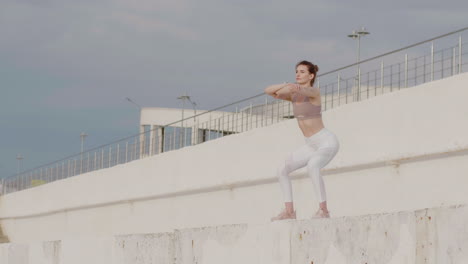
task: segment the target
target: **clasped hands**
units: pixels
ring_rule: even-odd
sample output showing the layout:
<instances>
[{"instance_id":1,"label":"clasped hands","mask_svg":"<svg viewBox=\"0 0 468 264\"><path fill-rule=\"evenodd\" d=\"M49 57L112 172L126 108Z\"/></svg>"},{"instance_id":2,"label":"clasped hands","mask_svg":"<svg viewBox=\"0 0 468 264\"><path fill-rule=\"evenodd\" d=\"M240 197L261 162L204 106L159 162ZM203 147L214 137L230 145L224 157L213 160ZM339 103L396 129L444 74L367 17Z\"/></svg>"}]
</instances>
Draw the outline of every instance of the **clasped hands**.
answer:
<instances>
[{"instance_id":1,"label":"clasped hands","mask_svg":"<svg viewBox=\"0 0 468 264\"><path fill-rule=\"evenodd\" d=\"M300 85L296 83L288 83L287 86L290 92L293 93L299 92L301 89Z\"/></svg>"}]
</instances>

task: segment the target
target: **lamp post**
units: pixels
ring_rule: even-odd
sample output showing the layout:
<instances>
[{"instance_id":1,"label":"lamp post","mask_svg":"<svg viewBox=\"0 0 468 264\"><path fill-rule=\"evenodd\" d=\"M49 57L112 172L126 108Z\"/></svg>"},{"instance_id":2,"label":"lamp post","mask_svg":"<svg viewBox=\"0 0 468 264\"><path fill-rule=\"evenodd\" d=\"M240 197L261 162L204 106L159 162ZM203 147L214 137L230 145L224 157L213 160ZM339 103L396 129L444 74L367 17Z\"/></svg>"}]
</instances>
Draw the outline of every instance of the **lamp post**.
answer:
<instances>
[{"instance_id":1,"label":"lamp post","mask_svg":"<svg viewBox=\"0 0 468 264\"><path fill-rule=\"evenodd\" d=\"M16 158L17 160L17 174L19 174L21 170L22 161L24 158L21 154L17 154Z\"/></svg>"},{"instance_id":2,"label":"lamp post","mask_svg":"<svg viewBox=\"0 0 468 264\"><path fill-rule=\"evenodd\" d=\"M363 26L360 30L353 30L353 32L349 35L347 36L353 39L357 39L358 40L357 53L357 73L355 83L357 83L357 89L358 87L357 96L357 100L361 99L360 98L360 53L360 38L363 36L370 34Z\"/></svg>"},{"instance_id":3,"label":"lamp post","mask_svg":"<svg viewBox=\"0 0 468 264\"><path fill-rule=\"evenodd\" d=\"M141 110L142 107L140 107L142 106L136 103L128 97L124 98L129 102L133 104L139 108Z\"/></svg>"},{"instance_id":4,"label":"lamp post","mask_svg":"<svg viewBox=\"0 0 468 264\"><path fill-rule=\"evenodd\" d=\"M80 152L82 155L84 148L84 142L85 138L89 135L83 132L80 134L81 142L81 152Z\"/></svg>"},{"instance_id":5,"label":"lamp post","mask_svg":"<svg viewBox=\"0 0 468 264\"><path fill-rule=\"evenodd\" d=\"M185 104L185 100L187 100L191 103L194 110L194 115L197 115L196 114L196 103L191 100L189 96L185 93L184 95L177 97L177 99L182 100L183 104L182 108L182 112L181 129L181 141L183 138L184 142L184 146L185 144L185 137L184 121L184 114ZM194 122L195 120L195 116L194 117Z\"/></svg>"},{"instance_id":6,"label":"lamp post","mask_svg":"<svg viewBox=\"0 0 468 264\"><path fill-rule=\"evenodd\" d=\"M88 135L85 133L83 131L80 135L81 140L81 144L80 159L80 173L84 172L83 171L83 157L84 141L85 139Z\"/></svg>"}]
</instances>

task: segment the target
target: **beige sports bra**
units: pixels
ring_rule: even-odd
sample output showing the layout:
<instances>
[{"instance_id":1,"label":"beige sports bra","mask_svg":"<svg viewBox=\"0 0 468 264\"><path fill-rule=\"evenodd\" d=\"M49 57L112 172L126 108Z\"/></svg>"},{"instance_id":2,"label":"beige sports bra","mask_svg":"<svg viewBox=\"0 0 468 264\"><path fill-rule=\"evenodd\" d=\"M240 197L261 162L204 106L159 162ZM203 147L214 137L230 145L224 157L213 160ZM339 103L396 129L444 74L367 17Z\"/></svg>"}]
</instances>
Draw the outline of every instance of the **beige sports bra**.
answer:
<instances>
[{"instance_id":1,"label":"beige sports bra","mask_svg":"<svg viewBox=\"0 0 468 264\"><path fill-rule=\"evenodd\" d=\"M322 116L321 113L321 105L317 105L310 103L310 98L307 96L302 95L297 93L293 93L291 99L292 99L293 109L294 116L299 120L302 120L315 118L319 118Z\"/></svg>"}]
</instances>

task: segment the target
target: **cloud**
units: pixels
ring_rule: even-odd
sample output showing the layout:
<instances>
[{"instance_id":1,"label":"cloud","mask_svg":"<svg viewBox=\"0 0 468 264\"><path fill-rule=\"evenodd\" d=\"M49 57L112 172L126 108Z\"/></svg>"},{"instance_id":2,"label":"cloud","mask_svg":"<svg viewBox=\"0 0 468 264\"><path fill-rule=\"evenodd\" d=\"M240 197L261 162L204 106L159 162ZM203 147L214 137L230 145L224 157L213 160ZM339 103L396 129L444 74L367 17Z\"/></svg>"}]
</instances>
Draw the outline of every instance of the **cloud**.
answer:
<instances>
[{"instance_id":1,"label":"cloud","mask_svg":"<svg viewBox=\"0 0 468 264\"><path fill-rule=\"evenodd\" d=\"M207 109L260 93L265 85L294 79L294 64L299 60L310 59L319 65L322 73L354 62L356 57L356 42L346 37L352 30L365 25L372 34L361 41L361 56L367 58L465 26L468 2L462 0L443 2L433 0L405 2L401 1L339 0L316 1L302 0L290 2L278 0L269 1L171 0L59 0L5 0L0 2L0 70L3 87L7 87L0 105L0 115L9 117L0 124L4 127L23 127L20 118L32 113L44 113L31 129L54 129L54 135L70 133L64 128L80 130L86 120L98 130L118 133L117 119L122 124L131 124L134 117L121 114L134 109L123 100L127 96L144 106L178 107L180 103L176 98L187 91L201 108ZM79 124L60 116L61 127L48 128L48 114L54 111L70 117L82 113ZM54 148L36 140L29 147L37 149ZM13 145L22 146L21 139L14 139ZM9 132L4 138L15 138L15 133ZM96 120L113 120L99 123Z\"/></svg>"}]
</instances>

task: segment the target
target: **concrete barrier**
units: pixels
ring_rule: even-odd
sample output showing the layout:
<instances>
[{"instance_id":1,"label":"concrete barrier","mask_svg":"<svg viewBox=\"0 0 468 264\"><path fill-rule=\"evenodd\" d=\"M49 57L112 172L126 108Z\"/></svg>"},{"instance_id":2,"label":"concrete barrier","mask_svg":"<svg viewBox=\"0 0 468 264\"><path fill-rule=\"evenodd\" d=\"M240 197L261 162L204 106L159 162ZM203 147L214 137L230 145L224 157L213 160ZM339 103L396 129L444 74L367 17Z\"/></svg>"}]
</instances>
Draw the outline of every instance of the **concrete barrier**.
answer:
<instances>
[{"instance_id":1,"label":"concrete barrier","mask_svg":"<svg viewBox=\"0 0 468 264\"><path fill-rule=\"evenodd\" d=\"M256 129L178 150L39 186L26 190L0 196L0 224L11 242L23 243L61 240L80 236L99 237L111 237L124 234L157 233L171 232L178 229L245 223L251 225L265 222L284 205L276 173L277 169L289 152L305 144L296 120L289 120L270 126ZM341 147L337 155L323 171L328 204L333 216L351 216L413 210L459 204L468 204L468 176L468 162L468 123L464 121L468 115L467 90L468 72L459 75L340 107L324 112L324 121L329 129L337 134ZM310 179L304 168L291 174L298 219L309 218L316 209L318 202Z\"/></svg>"},{"instance_id":2,"label":"concrete barrier","mask_svg":"<svg viewBox=\"0 0 468 264\"><path fill-rule=\"evenodd\" d=\"M170 233L150 234L134 234L109 237L84 237L37 243L6 243L0 245L0 264L73 264L77 263L96 264L110 263L115 264L232 264L236 263L255 264L343 264L351 263L420 264L438 264L442 263L461 264L468 264L468 206L453 206L419 210L410 212L341 217L328 219L294 220L254 225L242 224L176 230Z\"/></svg>"}]
</instances>

